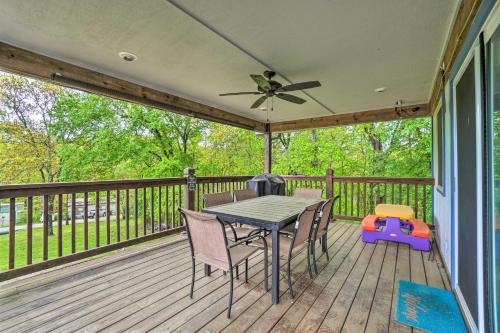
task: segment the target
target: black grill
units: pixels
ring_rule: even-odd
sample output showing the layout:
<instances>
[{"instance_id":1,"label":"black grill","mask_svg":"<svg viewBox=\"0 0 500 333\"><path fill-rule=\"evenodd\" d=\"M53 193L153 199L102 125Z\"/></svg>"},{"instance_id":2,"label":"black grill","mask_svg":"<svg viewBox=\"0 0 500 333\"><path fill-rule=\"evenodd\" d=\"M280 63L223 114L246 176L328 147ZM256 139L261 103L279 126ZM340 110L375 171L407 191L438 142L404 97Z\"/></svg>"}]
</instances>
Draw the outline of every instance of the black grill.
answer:
<instances>
[{"instance_id":1,"label":"black grill","mask_svg":"<svg viewBox=\"0 0 500 333\"><path fill-rule=\"evenodd\" d=\"M253 177L251 180L247 181L247 188L255 190L258 196L273 195L285 195L285 182L284 178L278 175L266 173Z\"/></svg>"}]
</instances>

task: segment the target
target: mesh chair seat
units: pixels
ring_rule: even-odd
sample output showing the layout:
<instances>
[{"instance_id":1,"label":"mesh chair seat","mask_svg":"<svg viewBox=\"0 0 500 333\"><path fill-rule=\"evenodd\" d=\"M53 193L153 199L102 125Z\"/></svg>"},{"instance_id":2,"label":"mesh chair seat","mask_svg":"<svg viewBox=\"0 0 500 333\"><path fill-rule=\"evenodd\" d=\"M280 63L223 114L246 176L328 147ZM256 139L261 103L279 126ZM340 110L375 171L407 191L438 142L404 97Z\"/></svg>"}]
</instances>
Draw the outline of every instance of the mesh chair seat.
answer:
<instances>
[{"instance_id":1,"label":"mesh chair seat","mask_svg":"<svg viewBox=\"0 0 500 333\"><path fill-rule=\"evenodd\" d=\"M293 239L289 237L290 236L284 234L280 234L280 256L283 257L288 257L290 249ZM294 256L306 247L307 243L302 243L294 246L292 250L292 257ZM269 235L265 237L267 244L269 248L272 248L272 235ZM262 240L257 240L253 243L262 244Z\"/></svg>"},{"instance_id":2,"label":"mesh chair seat","mask_svg":"<svg viewBox=\"0 0 500 333\"><path fill-rule=\"evenodd\" d=\"M234 267L241 263L250 256L260 249L253 246L247 245L240 245L229 249L231 257L232 267ZM229 263L227 260L219 260L215 258L206 256L206 255L199 253L195 253L195 258L200 261L204 263L209 264L218 268L222 270L227 270Z\"/></svg>"}]
</instances>

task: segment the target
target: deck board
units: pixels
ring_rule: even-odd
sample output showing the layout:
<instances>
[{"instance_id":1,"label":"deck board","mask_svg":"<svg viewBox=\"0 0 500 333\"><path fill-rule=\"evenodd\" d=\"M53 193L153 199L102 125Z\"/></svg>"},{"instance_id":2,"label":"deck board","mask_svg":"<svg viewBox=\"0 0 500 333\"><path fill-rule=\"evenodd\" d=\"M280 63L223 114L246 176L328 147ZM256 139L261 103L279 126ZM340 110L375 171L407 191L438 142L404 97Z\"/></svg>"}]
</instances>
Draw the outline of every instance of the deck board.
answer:
<instances>
[{"instance_id":1,"label":"deck board","mask_svg":"<svg viewBox=\"0 0 500 333\"><path fill-rule=\"evenodd\" d=\"M442 260L437 252L435 260L428 260L428 254L413 251L406 245L382 242L376 244L364 244L360 239L359 226L351 223L337 222L330 228L328 241L329 263L317 246L318 275L310 280L307 270L307 261L304 251L292 260L293 284L295 298L291 300L285 276L280 277L281 303L273 306L270 293L263 289L263 257L259 252L249 260L249 283L245 285L243 274L235 281L232 319L226 319L228 291L228 276L224 276L220 270L214 270L209 278L204 276L202 264L197 264L194 299L188 297L191 278L191 266L189 248L186 240L181 238L140 247L82 262L0 284L0 332L159 332L173 331L182 332L317 332L419 332L394 322L393 315L398 280L403 279L436 287L450 289Z\"/></svg>"}]
</instances>

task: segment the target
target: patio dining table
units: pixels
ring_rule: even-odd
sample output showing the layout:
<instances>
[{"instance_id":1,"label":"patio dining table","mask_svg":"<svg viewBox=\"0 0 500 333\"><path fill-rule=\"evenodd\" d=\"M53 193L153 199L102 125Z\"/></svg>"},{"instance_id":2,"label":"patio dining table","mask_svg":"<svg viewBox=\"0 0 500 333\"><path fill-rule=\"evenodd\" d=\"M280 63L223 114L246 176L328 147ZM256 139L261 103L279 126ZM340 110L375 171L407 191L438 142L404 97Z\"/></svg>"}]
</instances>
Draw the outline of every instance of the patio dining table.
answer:
<instances>
[{"instance_id":1,"label":"patio dining table","mask_svg":"<svg viewBox=\"0 0 500 333\"><path fill-rule=\"evenodd\" d=\"M308 206L319 202L321 200L315 199L271 195L251 199L207 208L203 209L203 212L209 213L217 215L220 219L226 222L232 222L249 225L271 231L272 237L272 300L273 304L279 303L279 270L280 266L279 243L279 232L286 226L295 220L300 212ZM208 266L208 274L211 267Z\"/></svg>"}]
</instances>

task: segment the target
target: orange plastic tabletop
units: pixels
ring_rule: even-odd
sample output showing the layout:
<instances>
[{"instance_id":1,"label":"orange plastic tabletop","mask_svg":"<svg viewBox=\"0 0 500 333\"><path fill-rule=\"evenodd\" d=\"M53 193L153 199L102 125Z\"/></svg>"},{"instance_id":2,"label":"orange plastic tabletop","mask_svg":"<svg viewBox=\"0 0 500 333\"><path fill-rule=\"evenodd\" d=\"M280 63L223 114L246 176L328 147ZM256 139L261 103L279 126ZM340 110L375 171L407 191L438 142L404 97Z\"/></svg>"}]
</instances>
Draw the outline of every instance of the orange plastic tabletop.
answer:
<instances>
[{"instance_id":1,"label":"orange plastic tabletop","mask_svg":"<svg viewBox=\"0 0 500 333\"><path fill-rule=\"evenodd\" d=\"M380 204L375 207L375 213L379 218L394 217L399 218L405 220L409 220L413 218L414 212L412 208L408 206L403 205L385 204Z\"/></svg>"}]
</instances>

